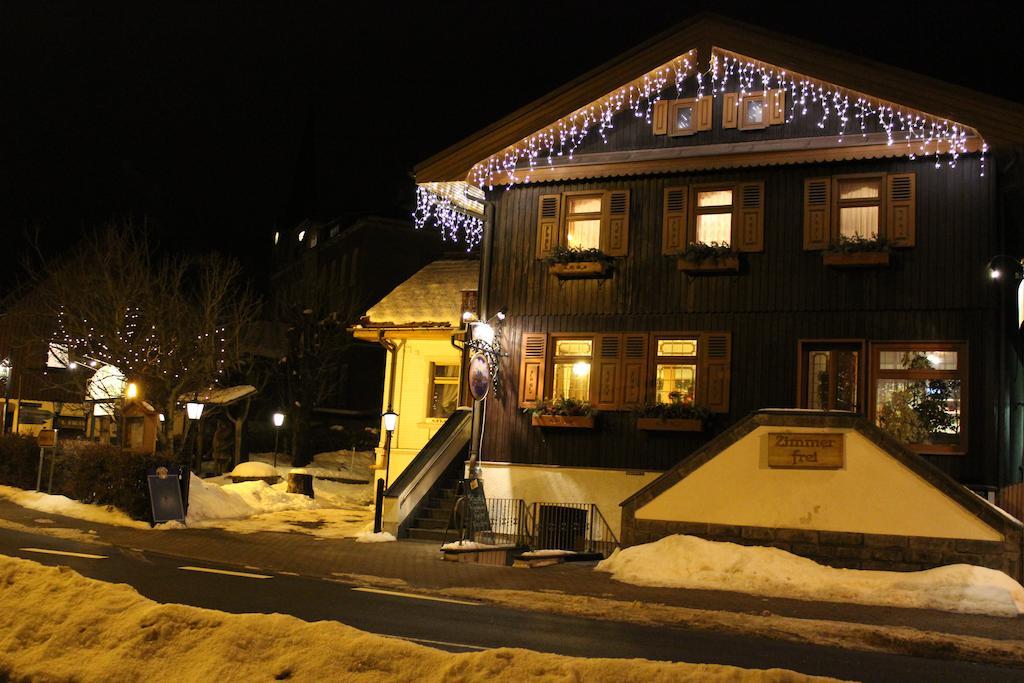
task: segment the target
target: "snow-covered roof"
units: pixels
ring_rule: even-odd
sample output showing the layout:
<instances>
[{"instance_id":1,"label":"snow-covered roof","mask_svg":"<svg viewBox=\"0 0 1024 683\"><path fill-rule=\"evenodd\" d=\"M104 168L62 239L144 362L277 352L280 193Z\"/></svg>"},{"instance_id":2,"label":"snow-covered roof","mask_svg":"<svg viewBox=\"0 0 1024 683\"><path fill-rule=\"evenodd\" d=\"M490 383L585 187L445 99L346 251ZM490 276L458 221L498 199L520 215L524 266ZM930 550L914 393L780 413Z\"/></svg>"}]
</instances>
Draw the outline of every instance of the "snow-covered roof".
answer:
<instances>
[{"instance_id":1,"label":"snow-covered roof","mask_svg":"<svg viewBox=\"0 0 1024 683\"><path fill-rule=\"evenodd\" d=\"M461 325L461 293L465 290L478 290L479 260L439 260L429 264L397 287L366 312L361 321L363 327L449 327L456 328Z\"/></svg>"},{"instance_id":2,"label":"snow-covered roof","mask_svg":"<svg viewBox=\"0 0 1024 683\"><path fill-rule=\"evenodd\" d=\"M196 393L190 392L179 396L179 402L199 402L208 405L229 405L258 393L256 388L250 385L240 385L229 387L213 387Z\"/></svg>"}]
</instances>

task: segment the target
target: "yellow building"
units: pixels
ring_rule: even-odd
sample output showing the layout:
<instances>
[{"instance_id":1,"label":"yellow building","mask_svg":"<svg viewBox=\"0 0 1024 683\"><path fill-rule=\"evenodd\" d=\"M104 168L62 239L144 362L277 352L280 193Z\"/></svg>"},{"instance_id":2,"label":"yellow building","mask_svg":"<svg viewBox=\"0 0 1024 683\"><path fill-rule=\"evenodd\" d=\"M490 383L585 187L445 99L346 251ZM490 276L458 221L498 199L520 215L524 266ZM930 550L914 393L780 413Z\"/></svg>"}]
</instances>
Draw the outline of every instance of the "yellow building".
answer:
<instances>
[{"instance_id":1,"label":"yellow building","mask_svg":"<svg viewBox=\"0 0 1024 683\"><path fill-rule=\"evenodd\" d=\"M385 435L382 431L377 460L378 476L393 482L457 408L468 403L460 388L461 370L464 366L462 350L453 343L453 338L463 339L464 313L476 315L479 262L475 260L435 260L400 285L367 311L352 331L357 339L379 343L388 350L385 370L382 413L390 408L399 415L397 427L392 437L390 467L384 458Z\"/></svg>"}]
</instances>

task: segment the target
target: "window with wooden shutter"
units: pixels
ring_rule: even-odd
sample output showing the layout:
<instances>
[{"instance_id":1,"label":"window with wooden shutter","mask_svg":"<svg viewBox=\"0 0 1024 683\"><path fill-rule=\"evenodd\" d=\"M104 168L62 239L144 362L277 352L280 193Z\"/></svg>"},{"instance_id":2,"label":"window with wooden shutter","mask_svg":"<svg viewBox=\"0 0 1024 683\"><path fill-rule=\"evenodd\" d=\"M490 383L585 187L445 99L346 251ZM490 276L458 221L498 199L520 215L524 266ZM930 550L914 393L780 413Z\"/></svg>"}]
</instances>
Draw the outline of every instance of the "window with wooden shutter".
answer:
<instances>
[{"instance_id":1,"label":"window with wooden shutter","mask_svg":"<svg viewBox=\"0 0 1024 683\"><path fill-rule=\"evenodd\" d=\"M669 104L667 100L659 100L653 105L652 116L652 132L656 135L665 135L668 131L668 122Z\"/></svg>"},{"instance_id":2,"label":"window with wooden shutter","mask_svg":"<svg viewBox=\"0 0 1024 683\"><path fill-rule=\"evenodd\" d=\"M608 256L626 256L628 252L629 228L630 194L629 190L613 190L608 192L607 201L607 220L601 232L601 241L602 249Z\"/></svg>"},{"instance_id":3,"label":"window with wooden shutter","mask_svg":"<svg viewBox=\"0 0 1024 683\"><path fill-rule=\"evenodd\" d=\"M729 402L731 375L731 337L728 332L703 333L700 339L697 394L697 405L704 407L712 412L721 413L729 413Z\"/></svg>"},{"instance_id":4,"label":"window with wooden shutter","mask_svg":"<svg viewBox=\"0 0 1024 683\"><path fill-rule=\"evenodd\" d=\"M724 93L722 99L723 103L722 112L722 129L737 128L738 122L738 94L734 92L732 93Z\"/></svg>"},{"instance_id":5,"label":"window with wooden shutter","mask_svg":"<svg viewBox=\"0 0 1024 683\"><path fill-rule=\"evenodd\" d=\"M685 247L686 237L687 197L689 188L684 187L669 187L664 190L663 207L662 254L674 256Z\"/></svg>"},{"instance_id":6,"label":"window with wooden shutter","mask_svg":"<svg viewBox=\"0 0 1024 683\"><path fill-rule=\"evenodd\" d=\"M745 252L762 252L764 248L764 182L759 182L738 184L737 188L738 200L737 219L734 223L735 234L733 243L738 251Z\"/></svg>"},{"instance_id":7,"label":"window with wooden shutter","mask_svg":"<svg viewBox=\"0 0 1024 683\"><path fill-rule=\"evenodd\" d=\"M887 213L886 227L889 244L894 247L913 247L916 242L915 218L916 214L916 173L902 173L900 174L889 174L886 179L887 197L886 195Z\"/></svg>"},{"instance_id":8,"label":"window with wooden shutter","mask_svg":"<svg viewBox=\"0 0 1024 683\"><path fill-rule=\"evenodd\" d=\"M621 382L622 388L620 405L622 409L630 409L642 407L645 401L645 396L647 365L648 333L626 333L622 335L623 340Z\"/></svg>"},{"instance_id":9,"label":"window with wooden shutter","mask_svg":"<svg viewBox=\"0 0 1024 683\"><path fill-rule=\"evenodd\" d=\"M614 410L618 408L621 402L621 374L622 344L623 340L621 334L600 334L596 336L594 391L594 401L595 407L601 410Z\"/></svg>"},{"instance_id":10,"label":"window with wooden shutter","mask_svg":"<svg viewBox=\"0 0 1024 683\"><path fill-rule=\"evenodd\" d=\"M806 179L804 185L803 247L806 250L823 250L828 248L830 242L831 222L831 194L832 178L818 178Z\"/></svg>"},{"instance_id":11,"label":"window with wooden shutter","mask_svg":"<svg viewBox=\"0 0 1024 683\"><path fill-rule=\"evenodd\" d=\"M524 333L522 337L519 380L519 407L529 407L543 399L544 386L547 352L547 335L543 333Z\"/></svg>"},{"instance_id":12,"label":"window with wooden shutter","mask_svg":"<svg viewBox=\"0 0 1024 683\"><path fill-rule=\"evenodd\" d=\"M560 242L561 212L561 202L562 198L560 194L550 194L539 197L537 233L537 242L536 259L545 259L549 254Z\"/></svg>"}]
</instances>

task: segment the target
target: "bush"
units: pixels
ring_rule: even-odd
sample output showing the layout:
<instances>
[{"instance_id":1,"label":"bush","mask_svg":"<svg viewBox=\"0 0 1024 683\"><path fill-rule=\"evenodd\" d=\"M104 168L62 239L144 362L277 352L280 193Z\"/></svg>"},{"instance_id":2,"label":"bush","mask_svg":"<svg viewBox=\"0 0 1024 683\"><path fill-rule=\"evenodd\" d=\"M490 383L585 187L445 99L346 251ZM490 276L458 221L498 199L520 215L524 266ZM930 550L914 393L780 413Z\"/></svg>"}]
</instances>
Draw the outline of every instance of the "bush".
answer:
<instances>
[{"instance_id":1,"label":"bush","mask_svg":"<svg viewBox=\"0 0 1024 683\"><path fill-rule=\"evenodd\" d=\"M572 247L558 246L552 250L545 260L548 265L582 262L599 262L609 264L614 264L615 258L596 248L585 249L578 247Z\"/></svg>"},{"instance_id":2,"label":"bush","mask_svg":"<svg viewBox=\"0 0 1024 683\"><path fill-rule=\"evenodd\" d=\"M151 521L151 508L146 476L151 468L178 464L178 459L169 454L143 455L123 451L115 446L80 440L70 440L59 443L54 469L53 492L86 503L115 506L136 520ZM35 489L38 466L39 450L33 437L9 435L0 438L0 483L27 489ZM48 459L43 474L44 489L49 477Z\"/></svg>"},{"instance_id":3,"label":"bush","mask_svg":"<svg viewBox=\"0 0 1024 683\"><path fill-rule=\"evenodd\" d=\"M691 263L699 263L707 261L717 262L718 260L726 258L732 255L733 251L730 245L716 242L707 243L699 242L692 242L687 245L685 249L678 252L678 256L684 260Z\"/></svg>"}]
</instances>

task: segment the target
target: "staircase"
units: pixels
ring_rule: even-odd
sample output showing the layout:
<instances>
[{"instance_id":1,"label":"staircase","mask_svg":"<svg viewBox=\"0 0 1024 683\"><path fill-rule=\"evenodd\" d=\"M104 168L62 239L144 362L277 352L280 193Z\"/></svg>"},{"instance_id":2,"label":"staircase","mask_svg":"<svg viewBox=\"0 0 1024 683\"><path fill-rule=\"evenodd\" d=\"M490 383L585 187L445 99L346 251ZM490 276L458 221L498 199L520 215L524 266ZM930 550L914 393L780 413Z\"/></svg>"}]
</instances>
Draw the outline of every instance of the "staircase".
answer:
<instances>
[{"instance_id":1,"label":"staircase","mask_svg":"<svg viewBox=\"0 0 1024 683\"><path fill-rule=\"evenodd\" d=\"M412 539L430 541L440 543L444 540L444 534L449 522L450 516L456 500L456 492L458 483L462 477L464 466L462 458L456 458L454 463L444 473L438 480L424 504L417 509L411 522L407 528L408 537Z\"/></svg>"}]
</instances>

